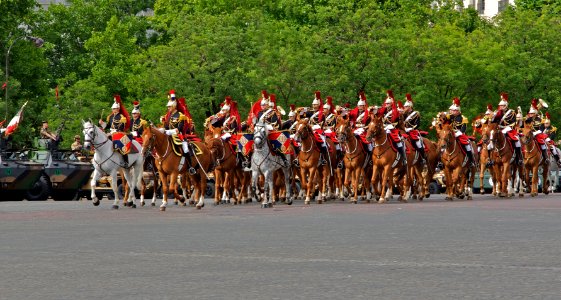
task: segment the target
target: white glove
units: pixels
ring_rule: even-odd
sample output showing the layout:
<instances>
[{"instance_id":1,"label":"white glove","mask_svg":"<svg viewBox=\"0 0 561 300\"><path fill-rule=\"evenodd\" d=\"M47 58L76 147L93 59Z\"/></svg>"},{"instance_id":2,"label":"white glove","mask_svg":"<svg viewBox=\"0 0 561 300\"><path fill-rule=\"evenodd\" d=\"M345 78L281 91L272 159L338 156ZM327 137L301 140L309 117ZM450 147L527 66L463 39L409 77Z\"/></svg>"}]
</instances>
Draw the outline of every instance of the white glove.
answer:
<instances>
[{"instance_id":1,"label":"white glove","mask_svg":"<svg viewBox=\"0 0 561 300\"><path fill-rule=\"evenodd\" d=\"M463 134L460 130L456 130L455 133L455 137L458 137L462 135Z\"/></svg>"},{"instance_id":2,"label":"white glove","mask_svg":"<svg viewBox=\"0 0 561 300\"><path fill-rule=\"evenodd\" d=\"M100 122L99 123L102 128L105 128L106 126L106 122L100 120Z\"/></svg>"},{"instance_id":3,"label":"white glove","mask_svg":"<svg viewBox=\"0 0 561 300\"><path fill-rule=\"evenodd\" d=\"M394 126L391 124L385 126L385 130L389 130L394 129Z\"/></svg>"},{"instance_id":4,"label":"white glove","mask_svg":"<svg viewBox=\"0 0 561 300\"><path fill-rule=\"evenodd\" d=\"M327 129L323 132L328 134L332 133L332 130L331 129Z\"/></svg>"},{"instance_id":5,"label":"white glove","mask_svg":"<svg viewBox=\"0 0 561 300\"><path fill-rule=\"evenodd\" d=\"M112 134L118 131L115 129L110 129L110 133Z\"/></svg>"},{"instance_id":6,"label":"white glove","mask_svg":"<svg viewBox=\"0 0 561 300\"><path fill-rule=\"evenodd\" d=\"M317 130L322 128L320 126L316 124L317 125L313 125L312 128L312 130Z\"/></svg>"},{"instance_id":7,"label":"white glove","mask_svg":"<svg viewBox=\"0 0 561 300\"><path fill-rule=\"evenodd\" d=\"M132 134L133 137L137 137L138 135L139 134L135 131L133 131Z\"/></svg>"},{"instance_id":8,"label":"white glove","mask_svg":"<svg viewBox=\"0 0 561 300\"><path fill-rule=\"evenodd\" d=\"M405 130L407 133L413 130L412 128L406 128Z\"/></svg>"},{"instance_id":9,"label":"white glove","mask_svg":"<svg viewBox=\"0 0 561 300\"><path fill-rule=\"evenodd\" d=\"M173 129L169 130L165 130L165 134L169 136L169 135L173 135L176 134L176 129Z\"/></svg>"}]
</instances>

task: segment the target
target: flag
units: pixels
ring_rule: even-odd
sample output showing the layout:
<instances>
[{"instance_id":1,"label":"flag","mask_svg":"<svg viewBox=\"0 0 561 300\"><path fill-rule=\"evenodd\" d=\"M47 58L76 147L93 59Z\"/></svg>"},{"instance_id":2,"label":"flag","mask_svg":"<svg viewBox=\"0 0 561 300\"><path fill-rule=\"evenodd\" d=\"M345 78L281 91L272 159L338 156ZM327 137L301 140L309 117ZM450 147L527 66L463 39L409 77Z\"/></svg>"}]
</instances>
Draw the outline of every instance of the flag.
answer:
<instances>
[{"instance_id":1,"label":"flag","mask_svg":"<svg viewBox=\"0 0 561 300\"><path fill-rule=\"evenodd\" d=\"M254 141L253 140L253 133L244 133L246 134L241 134L239 138L237 140L238 147L241 151L244 156L248 156L253 150Z\"/></svg>"},{"instance_id":2,"label":"flag","mask_svg":"<svg viewBox=\"0 0 561 300\"><path fill-rule=\"evenodd\" d=\"M59 101L59 95L58 84L55 89L55 96L57 101Z\"/></svg>"},{"instance_id":3,"label":"flag","mask_svg":"<svg viewBox=\"0 0 561 300\"><path fill-rule=\"evenodd\" d=\"M268 136L268 140L271 142L272 150L275 151L279 150L281 153L286 154L293 154L292 148L290 147L292 142L292 140L290 137L290 133L287 131L271 131Z\"/></svg>"},{"instance_id":4,"label":"flag","mask_svg":"<svg viewBox=\"0 0 561 300\"><path fill-rule=\"evenodd\" d=\"M9 123L4 133L6 137L13 133L17 128L23 117L23 111L27 103L28 102L25 102L18 112L12 119Z\"/></svg>"},{"instance_id":5,"label":"flag","mask_svg":"<svg viewBox=\"0 0 561 300\"><path fill-rule=\"evenodd\" d=\"M2 86L3 91L5 88L6 90L7 84L7 82L4 82Z\"/></svg>"}]
</instances>

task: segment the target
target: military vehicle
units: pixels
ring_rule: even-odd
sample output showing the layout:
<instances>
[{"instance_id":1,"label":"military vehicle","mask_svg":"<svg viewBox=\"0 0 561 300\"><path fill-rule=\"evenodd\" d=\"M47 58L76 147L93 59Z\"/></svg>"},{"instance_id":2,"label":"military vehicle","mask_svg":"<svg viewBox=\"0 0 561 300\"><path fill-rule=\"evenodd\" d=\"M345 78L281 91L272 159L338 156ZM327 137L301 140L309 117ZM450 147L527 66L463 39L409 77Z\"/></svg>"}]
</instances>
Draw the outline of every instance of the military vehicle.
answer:
<instances>
[{"instance_id":1,"label":"military vehicle","mask_svg":"<svg viewBox=\"0 0 561 300\"><path fill-rule=\"evenodd\" d=\"M28 155L31 161L43 164L45 169L32 188L25 193L25 198L29 200L46 200L49 196L56 200L74 200L78 199L80 191L85 182L89 180L90 176L93 171L93 165L88 161L82 161L79 153L71 151L58 150L58 143L52 143L47 139L37 139L35 143L37 150L30 151Z\"/></svg>"},{"instance_id":2,"label":"military vehicle","mask_svg":"<svg viewBox=\"0 0 561 300\"><path fill-rule=\"evenodd\" d=\"M35 162L29 161L24 153L13 151L7 151L6 143L3 138L0 144L0 191L2 195L1 200L23 200L25 192L32 188L35 183L40 177L43 172L43 164Z\"/></svg>"}]
</instances>

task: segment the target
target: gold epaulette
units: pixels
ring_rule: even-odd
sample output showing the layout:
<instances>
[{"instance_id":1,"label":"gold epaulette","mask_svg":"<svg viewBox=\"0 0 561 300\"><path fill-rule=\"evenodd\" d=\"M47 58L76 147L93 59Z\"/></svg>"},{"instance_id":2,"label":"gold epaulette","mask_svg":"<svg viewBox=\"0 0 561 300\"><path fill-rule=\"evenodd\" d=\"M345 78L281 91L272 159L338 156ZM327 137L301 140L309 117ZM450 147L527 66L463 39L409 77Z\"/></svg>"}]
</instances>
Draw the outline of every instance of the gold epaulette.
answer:
<instances>
[{"instance_id":1,"label":"gold epaulette","mask_svg":"<svg viewBox=\"0 0 561 300\"><path fill-rule=\"evenodd\" d=\"M121 120L120 118L119 122L124 124L125 122L126 124L126 118L123 116L121 116Z\"/></svg>"},{"instance_id":2,"label":"gold epaulette","mask_svg":"<svg viewBox=\"0 0 561 300\"><path fill-rule=\"evenodd\" d=\"M181 113L180 114L180 115L178 119L178 121L187 121L188 119L186 116Z\"/></svg>"},{"instance_id":3,"label":"gold epaulette","mask_svg":"<svg viewBox=\"0 0 561 300\"><path fill-rule=\"evenodd\" d=\"M469 122L467 117L463 116L462 117L462 124L467 124Z\"/></svg>"},{"instance_id":4,"label":"gold epaulette","mask_svg":"<svg viewBox=\"0 0 561 300\"><path fill-rule=\"evenodd\" d=\"M551 126L550 132L556 132L557 128L555 126Z\"/></svg>"},{"instance_id":5,"label":"gold epaulette","mask_svg":"<svg viewBox=\"0 0 561 300\"><path fill-rule=\"evenodd\" d=\"M147 127L148 124L146 120L142 119L141 120L139 125L144 128Z\"/></svg>"},{"instance_id":6,"label":"gold epaulette","mask_svg":"<svg viewBox=\"0 0 561 300\"><path fill-rule=\"evenodd\" d=\"M107 124L110 120L112 114L109 114L106 119Z\"/></svg>"}]
</instances>

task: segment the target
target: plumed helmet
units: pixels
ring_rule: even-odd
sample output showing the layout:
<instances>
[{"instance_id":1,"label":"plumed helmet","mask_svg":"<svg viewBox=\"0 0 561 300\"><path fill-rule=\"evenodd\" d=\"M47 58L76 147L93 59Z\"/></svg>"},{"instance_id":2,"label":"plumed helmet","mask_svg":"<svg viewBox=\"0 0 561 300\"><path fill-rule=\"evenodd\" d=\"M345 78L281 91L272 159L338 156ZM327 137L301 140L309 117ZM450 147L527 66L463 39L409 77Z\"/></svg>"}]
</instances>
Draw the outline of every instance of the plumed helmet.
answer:
<instances>
[{"instance_id":1,"label":"plumed helmet","mask_svg":"<svg viewBox=\"0 0 561 300\"><path fill-rule=\"evenodd\" d=\"M268 99L269 97L268 92L265 90L263 90L261 91L262 99Z\"/></svg>"},{"instance_id":2,"label":"plumed helmet","mask_svg":"<svg viewBox=\"0 0 561 300\"><path fill-rule=\"evenodd\" d=\"M321 102L321 93L320 91L316 91L314 94L314 99L312 103L312 105L319 105Z\"/></svg>"},{"instance_id":3,"label":"plumed helmet","mask_svg":"<svg viewBox=\"0 0 561 300\"><path fill-rule=\"evenodd\" d=\"M359 94L359 100L357 104L357 106L366 105L366 98L364 92L365 91L360 91Z\"/></svg>"},{"instance_id":4,"label":"plumed helmet","mask_svg":"<svg viewBox=\"0 0 561 300\"><path fill-rule=\"evenodd\" d=\"M114 109L120 109L121 99L119 95L114 95L114 102L111 108Z\"/></svg>"},{"instance_id":5,"label":"plumed helmet","mask_svg":"<svg viewBox=\"0 0 561 300\"><path fill-rule=\"evenodd\" d=\"M174 90L173 89L169 91L168 95L168 99L175 100L176 98L176 94Z\"/></svg>"},{"instance_id":6,"label":"plumed helmet","mask_svg":"<svg viewBox=\"0 0 561 300\"><path fill-rule=\"evenodd\" d=\"M260 105L262 106L266 105L269 105L269 103L268 99L262 99Z\"/></svg>"},{"instance_id":7,"label":"plumed helmet","mask_svg":"<svg viewBox=\"0 0 561 300\"><path fill-rule=\"evenodd\" d=\"M449 107L449 110L454 110L461 111L460 104L460 99L457 97L456 96L453 100L453 104Z\"/></svg>"},{"instance_id":8,"label":"plumed helmet","mask_svg":"<svg viewBox=\"0 0 561 300\"><path fill-rule=\"evenodd\" d=\"M491 104L488 104L487 107L487 111L486 109L485 115L488 115L493 114L493 108Z\"/></svg>"},{"instance_id":9,"label":"plumed helmet","mask_svg":"<svg viewBox=\"0 0 561 300\"><path fill-rule=\"evenodd\" d=\"M394 102L394 98L393 91L391 90L387 90L387 97L384 103L387 104L392 104Z\"/></svg>"},{"instance_id":10,"label":"plumed helmet","mask_svg":"<svg viewBox=\"0 0 561 300\"><path fill-rule=\"evenodd\" d=\"M544 122L543 120L544 124L548 123L546 124L550 124L550 116L549 112L546 112L544 118Z\"/></svg>"},{"instance_id":11,"label":"plumed helmet","mask_svg":"<svg viewBox=\"0 0 561 300\"><path fill-rule=\"evenodd\" d=\"M139 109L140 104L139 101L133 101L133 109L131 113L133 114L138 113L140 114L140 107Z\"/></svg>"},{"instance_id":12,"label":"plumed helmet","mask_svg":"<svg viewBox=\"0 0 561 300\"><path fill-rule=\"evenodd\" d=\"M503 93L500 94L501 100L498 105L501 106L508 106L508 94L503 92Z\"/></svg>"},{"instance_id":13,"label":"plumed helmet","mask_svg":"<svg viewBox=\"0 0 561 300\"><path fill-rule=\"evenodd\" d=\"M226 104L222 106L221 110L224 111L230 111L230 106Z\"/></svg>"},{"instance_id":14,"label":"plumed helmet","mask_svg":"<svg viewBox=\"0 0 561 300\"><path fill-rule=\"evenodd\" d=\"M327 110L331 109L331 106L327 103L325 103L323 106L324 109L329 109Z\"/></svg>"},{"instance_id":15,"label":"plumed helmet","mask_svg":"<svg viewBox=\"0 0 561 300\"><path fill-rule=\"evenodd\" d=\"M531 105L529 110L528 113L538 113L538 103L537 99L533 98L535 99L532 99Z\"/></svg>"},{"instance_id":16,"label":"plumed helmet","mask_svg":"<svg viewBox=\"0 0 561 300\"><path fill-rule=\"evenodd\" d=\"M406 96L406 101L403 106L406 107L413 107L413 101L411 95L412 94L407 93Z\"/></svg>"},{"instance_id":17,"label":"plumed helmet","mask_svg":"<svg viewBox=\"0 0 561 300\"><path fill-rule=\"evenodd\" d=\"M397 108L401 110L405 107L404 106L402 102L403 101L398 100L397 103Z\"/></svg>"}]
</instances>

